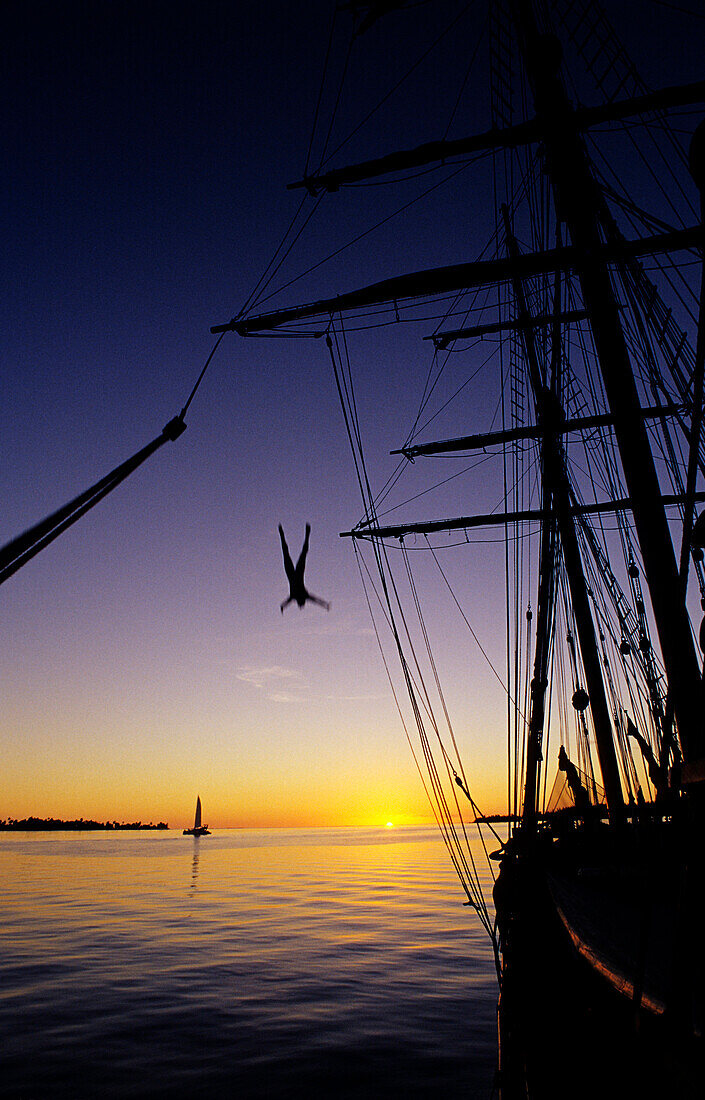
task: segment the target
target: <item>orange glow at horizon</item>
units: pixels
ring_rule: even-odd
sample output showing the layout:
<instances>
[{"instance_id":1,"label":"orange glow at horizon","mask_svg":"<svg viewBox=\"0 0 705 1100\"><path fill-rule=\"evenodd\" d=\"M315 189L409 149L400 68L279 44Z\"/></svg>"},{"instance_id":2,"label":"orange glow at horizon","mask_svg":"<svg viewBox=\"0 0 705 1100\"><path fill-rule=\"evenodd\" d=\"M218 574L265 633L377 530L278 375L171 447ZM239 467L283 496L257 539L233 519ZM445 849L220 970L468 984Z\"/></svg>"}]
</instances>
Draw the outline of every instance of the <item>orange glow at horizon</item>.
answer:
<instances>
[{"instance_id":1,"label":"orange glow at horizon","mask_svg":"<svg viewBox=\"0 0 705 1100\"><path fill-rule=\"evenodd\" d=\"M297 771L272 768L269 773L241 764L237 768L226 759L215 760L206 768L202 760L188 768L182 759L159 767L139 754L141 769L123 761L119 765L97 752L80 770L71 752L37 758L31 773L11 754L6 766L7 792L0 802L0 818L51 817L67 820L82 818L103 821L157 823L165 820L172 829L192 826L196 795L201 795L204 822L212 829L231 828L401 827L415 825L435 825L435 818L414 768L409 766L407 745L399 745L399 761L380 773L359 764L346 770L331 751L330 767L315 775L305 775L311 767L311 755L304 752ZM473 796L486 814L502 812L502 778L499 774L491 798L477 790ZM461 807L466 821L473 818Z\"/></svg>"},{"instance_id":2,"label":"orange glow at horizon","mask_svg":"<svg viewBox=\"0 0 705 1100\"><path fill-rule=\"evenodd\" d=\"M342 720L331 734L327 724L320 733L312 724L255 734L248 730L222 739L214 730L202 730L198 744L181 729L170 736L153 730L142 740L115 726L104 735L80 732L67 721L38 722L22 741L9 735L7 715L5 721L5 781L0 803L0 818L30 817L156 823L166 820L173 829L192 825L197 793L201 797L204 821L212 828L375 827L434 824L435 819L406 743L395 728L372 728L354 736ZM479 755L474 762L478 778L470 790L484 813L503 812L503 777L501 761ZM460 806L465 820L472 820L470 807Z\"/></svg>"}]
</instances>

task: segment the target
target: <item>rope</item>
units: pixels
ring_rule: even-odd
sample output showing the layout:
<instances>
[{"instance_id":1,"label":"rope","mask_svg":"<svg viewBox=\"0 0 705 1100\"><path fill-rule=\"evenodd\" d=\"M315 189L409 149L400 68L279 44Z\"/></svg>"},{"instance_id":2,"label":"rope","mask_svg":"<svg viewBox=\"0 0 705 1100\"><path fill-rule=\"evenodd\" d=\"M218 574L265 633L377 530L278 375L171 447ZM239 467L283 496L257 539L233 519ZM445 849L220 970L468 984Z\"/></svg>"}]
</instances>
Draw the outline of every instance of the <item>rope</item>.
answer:
<instances>
[{"instance_id":1,"label":"rope","mask_svg":"<svg viewBox=\"0 0 705 1100\"><path fill-rule=\"evenodd\" d=\"M333 12L330 29L328 42L319 92L317 100L307 154L305 164L303 176L307 177L313 146L327 74L329 61L333 42L338 11L337 6Z\"/></svg>"},{"instance_id":2,"label":"rope","mask_svg":"<svg viewBox=\"0 0 705 1100\"><path fill-rule=\"evenodd\" d=\"M411 67L407 71L403 77L387 92L377 104L358 124L349 134L328 156L321 160L320 169L329 162L376 113L391 97L438 45L443 39L465 15L472 5L468 3L432 43ZM350 54L348 53L345 64L343 80L346 72ZM330 129L329 131L326 146L330 137ZM338 102L341 97L338 93ZM336 112L338 103L336 102Z\"/></svg>"},{"instance_id":3,"label":"rope","mask_svg":"<svg viewBox=\"0 0 705 1100\"><path fill-rule=\"evenodd\" d=\"M385 615L394 640L419 737L430 786L423 782L424 788L449 855L470 904L476 909L483 925L494 943L492 924L482 895L478 876L457 797L456 787L452 786L455 807L462 827L467 855L460 841L429 740L421 708L425 709L438 740L449 776L458 776L444 748L432 709L393 575L390 570L385 546L378 540L371 540L384 596ZM341 321L340 335L333 329L339 360L334 353L334 341L329 332L327 342L359 486L361 491L366 516L371 522L375 517L375 507L365 464L344 329ZM421 689L420 693L407 659L397 620L399 614ZM402 723L409 743L409 733L402 715ZM381 648L377 626L372 615L373 625ZM419 761L412 747L412 752L418 770ZM401 712L397 696L393 690L397 709ZM385 668L391 683L389 670L385 660Z\"/></svg>"},{"instance_id":4,"label":"rope","mask_svg":"<svg viewBox=\"0 0 705 1100\"><path fill-rule=\"evenodd\" d=\"M168 422L157 437L90 487L63 506L7 543L0 550L0 585L7 580L100 502L168 441L172 442L179 438L186 429L185 416L225 334L223 332L215 342L179 415Z\"/></svg>"},{"instance_id":5,"label":"rope","mask_svg":"<svg viewBox=\"0 0 705 1100\"><path fill-rule=\"evenodd\" d=\"M187 427L181 417L175 417L164 428L161 434L130 458L60 509L5 545L0 551L0 584L5 581L98 503L140 466L166 442L176 440Z\"/></svg>"},{"instance_id":6,"label":"rope","mask_svg":"<svg viewBox=\"0 0 705 1100\"><path fill-rule=\"evenodd\" d=\"M216 341L199 375L195 384L192 389L186 402L179 415L178 419L183 423L185 416L192 401L213 358L226 332L222 332Z\"/></svg>"}]
</instances>

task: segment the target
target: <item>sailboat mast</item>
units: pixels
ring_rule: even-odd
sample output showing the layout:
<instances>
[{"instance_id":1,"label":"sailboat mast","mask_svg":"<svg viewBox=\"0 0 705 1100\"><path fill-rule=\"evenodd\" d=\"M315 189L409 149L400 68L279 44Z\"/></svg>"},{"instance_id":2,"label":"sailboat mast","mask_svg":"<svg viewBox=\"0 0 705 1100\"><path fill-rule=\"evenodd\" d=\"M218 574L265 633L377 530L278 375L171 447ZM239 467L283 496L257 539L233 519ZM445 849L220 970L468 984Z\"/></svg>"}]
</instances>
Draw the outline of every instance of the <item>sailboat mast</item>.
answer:
<instances>
[{"instance_id":1,"label":"sailboat mast","mask_svg":"<svg viewBox=\"0 0 705 1100\"><path fill-rule=\"evenodd\" d=\"M600 197L591 172L588 156L559 73L561 58L560 44L551 36L540 34L531 0L511 0L512 13L518 32L524 64L533 93L536 115L542 129L546 163L558 216L567 225L577 256L575 267L590 320L603 381L614 422L614 429L629 493L671 696L686 760L702 757L704 737L699 704L700 671L681 587L671 537L661 499L661 491L645 427L609 271L600 254L602 244L599 228Z\"/></svg>"}]
</instances>

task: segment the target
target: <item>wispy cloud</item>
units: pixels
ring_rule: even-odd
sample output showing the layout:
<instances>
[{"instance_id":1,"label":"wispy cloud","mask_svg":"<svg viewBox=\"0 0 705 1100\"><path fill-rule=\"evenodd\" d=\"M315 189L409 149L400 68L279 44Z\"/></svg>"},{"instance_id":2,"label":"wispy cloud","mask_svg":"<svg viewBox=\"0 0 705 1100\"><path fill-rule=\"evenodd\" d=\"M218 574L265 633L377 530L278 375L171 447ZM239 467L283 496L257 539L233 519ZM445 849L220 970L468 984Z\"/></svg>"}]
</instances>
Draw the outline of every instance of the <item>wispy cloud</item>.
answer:
<instances>
[{"instance_id":1,"label":"wispy cloud","mask_svg":"<svg viewBox=\"0 0 705 1100\"><path fill-rule=\"evenodd\" d=\"M270 688L284 681L300 680L300 673L294 670L280 666L273 665L256 667L248 666L237 668L236 673L237 679L250 684L259 689Z\"/></svg>"},{"instance_id":2,"label":"wispy cloud","mask_svg":"<svg viewBox=\"0 0 705 1100\"><path fill-rule=\"evenodd\" d=\"M324 702L343 703L386 699L386 696L377 694L316 695L311 693L301 673L293 669L274 665L270 666L243 666L236 670L236 678L263 692L266 698L273 702L285 704L318 703Z\"/></svg>"}]
</instances>

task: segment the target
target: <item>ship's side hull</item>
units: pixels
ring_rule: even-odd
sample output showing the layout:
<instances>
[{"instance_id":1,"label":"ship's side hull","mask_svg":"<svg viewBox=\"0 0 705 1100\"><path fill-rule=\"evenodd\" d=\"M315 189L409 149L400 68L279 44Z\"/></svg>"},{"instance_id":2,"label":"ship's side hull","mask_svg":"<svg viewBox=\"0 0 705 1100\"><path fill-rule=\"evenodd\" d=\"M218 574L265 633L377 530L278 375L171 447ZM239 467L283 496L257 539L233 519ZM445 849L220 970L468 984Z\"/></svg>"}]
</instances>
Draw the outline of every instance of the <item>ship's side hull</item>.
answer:
<instances>
[{"instance_id":1,"label":"ship's side hull","mask_svg":"<svg viewBox=\"0 0 705 1100\"><path fill-rule=\"evenodd\" d=\"M688 1100L705 1095L705 1062L700 1024L702 1003L702 953L688 934L688 911L694 899L678 887L683 865L677 870L663 862L664 840L652 836L629 860L609 858L609 831L604 826L604 835L594 842L562 844L555 836L504 858L495 893L503 963L503 979L499 1006L500 1086L502 1100L605 1097L673 1098Z\"/></svg>"}]
</instances>

